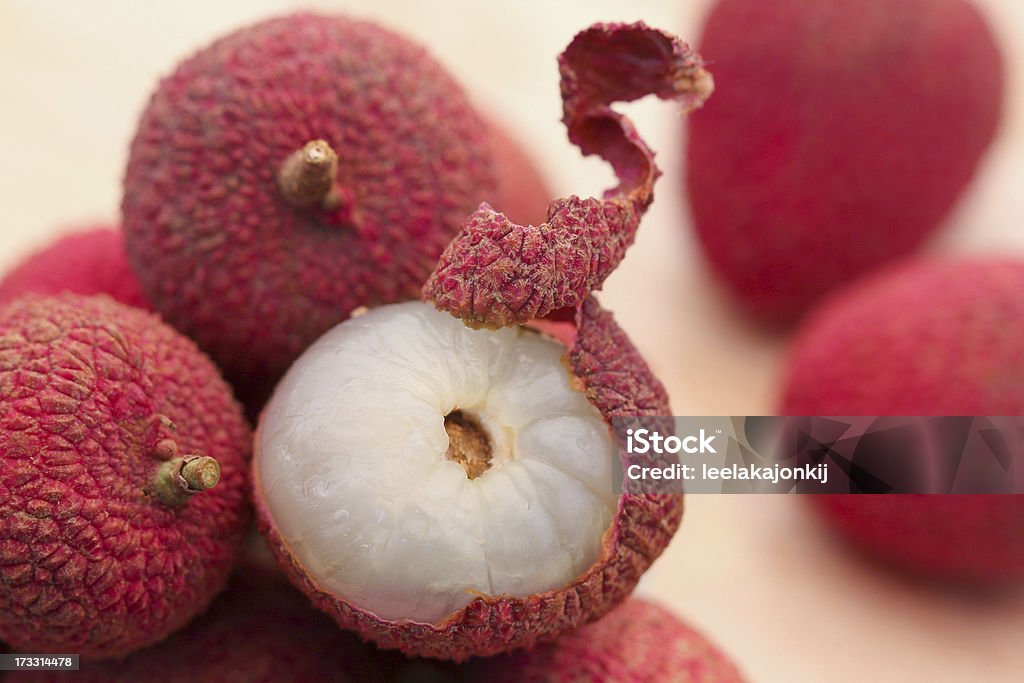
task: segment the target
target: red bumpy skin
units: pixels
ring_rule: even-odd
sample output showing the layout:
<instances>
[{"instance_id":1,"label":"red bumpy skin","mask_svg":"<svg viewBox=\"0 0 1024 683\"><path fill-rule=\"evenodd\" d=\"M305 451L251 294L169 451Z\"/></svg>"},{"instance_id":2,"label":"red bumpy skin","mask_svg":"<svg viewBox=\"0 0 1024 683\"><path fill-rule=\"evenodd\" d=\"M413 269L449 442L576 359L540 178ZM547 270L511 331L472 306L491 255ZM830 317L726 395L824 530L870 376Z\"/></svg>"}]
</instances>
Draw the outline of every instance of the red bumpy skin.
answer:
<instances>
[{"instance_id":1,"label":"red bumpy skin","mask_svg":"<svg viewBox=\"0 0 1024 683\"><path fill-rule=\"evenodd\" d=\"M688 128L686 186L697 235L717 276L752 314L767 322L784 323L795 319L823 294L861 274L911 252L934 231L968 183L997 130L1004 88L1003 62L990 30L973 4L964 0L830 0L721 0L712 7L698 49L712 65L720 90L705 109L693 116Z\"/></svg>"},{"instance_id":2,"label":"red bumpy skin","mask_svg":"<svg viewBox=\"0 0 1024 683\"><path fill-rule=\"evenodd\" d=\"M486 656L550 640L584 623L600 618L629 595L644 572L668 544L680 524L683 508L682 494L623 494L614 519L603 538L599 558L587 571L565 587L526 597L480 596L436 625L405 621L386 621L323 590L295 559L275 529L272 514L263 503L264 497L258 489L254 498L259 525L276 557L294 583L311 597L315 605L333 616L344 627L354 630L385 648L396 648L407 654L461 661L473 656ZM577 312L572 345L567 351L567 362L591 399L606 419L615 416L661 416L671 414L667 394L626 335L593 298L588 298Z\"/></svg>"},{"instance_id":3,"label":"red bumpy skin","mask_svg":"<svg viewBox=\"0 0 1024 683\"><path fill-rule=\"evenodd\" d=\"M634 597L618 607L599 622L584 627L554 642L528 650L518 650L499 657L471 662L464 667L468 680L492 683L675 683L743 683L743 678L726 656L703 636L660 606Z\"/></svg>"},{"instance_id":4,"label":"red bumpy skin","mask_svg":"<svg viewBox=\"0 0 1024 683\"><path fill-rule=\"evenodd\" d=\"M63 236L45 248L29 256L6 274L0 282L0 305L25 293L56 294L66 291L82 295L105 294L124 304L146 309L151 308L144 298L137 279L128 262L123 236L119 229L105 226L97 226Z\"/></svg>"},{"instance_id":5,"label":"red bumpy skin","mask_svg":"<svg viewBox=\"0 0 1024 683\"><path fill-rule=\"evenodd\" d=\"M497 188L486 127L447 72L421 47L375 25L345 18L300 14L266 21L229 35L195 54L160 84L140 122L127 167L122 208L129 255L147 296L164 317L210 353L249 405L267 391L305 347L356 308L415 298L442 250L474 207ZM320 139L337 155L336 164L304 177L299 164L284 168L296 152Z\"/></svg>"},{"instance_id":6,"label":"red bumpy skin","mask_svg":"<svg viewBox=\"0 0 1024 683\"><path fill-rule=\"evenodd\" d=\"M258 569L242 568L229 582L226 591L215 600L204 614L167 640L132 655L123 661L88 663L75 672L22 672L14 674L4 683L63 681L82 683L342 683L389 680L383 667L390 660L359 641L354 635L340 631L331 620L311 607L306 599L281 577Z\"/></svg>"},{"instance_id":7,"label":"red bumpy skin","mask_svg":"<svg viewBox=\"0 0 1024 683\"><path fill-rule=\"evenodd\" d=\"M925 262L900 266L836 294L813 312L800 331L788 359L781 414L798 415L1024 415L1024 261L973 258L969 260ZM889 562L921 574L980 582L1024 577L1024 495L829 495L810 498L837 530L864 549Z\"/></svg>"},{"instance_id":8,"label":"red bumpy skin","mask_svg":"<svg viewBox=\"0 0 1024 683\"><path fill-rule=\"evenodd\" d=\"M485 203L474 213L442 255L438 265L423 289L424 297L474 327L496 327L519 324L579 305L616 267L633 241L640 220L653 198L653 184L660 172L654 164L652 151L642 142L630 121L610 108L611 102L636 100L649 94L680 101L688 111L700 106L713 90L712 80L699 57L675 37L639 23L631 25L596 25L578 34L559 59L564 121L571 141L586 155L597 154L611 164L620 182L601 199L570 197L553 200L548 209L547 222L535 227L518 225Z\"/></svg>"},{"instance_id":9,"label":"red bumpy skin","mask_svg":"<svg viewBox=\"0 0 1024 683\"><path fill-rule=\"evenodd\" d=\"M160 640L202 611L223 585L235 561L249 518L246 493L251 434L239 407L211 361L190 342L151 314L103 298L66 295L55 297L26 296L0 309L0 636L17 651L78 653L88 659L118 657ZM210 457L219 464L219 483L208 467ZM206 488L189 497L185 491Z\"/></svg>"}]
</instances>

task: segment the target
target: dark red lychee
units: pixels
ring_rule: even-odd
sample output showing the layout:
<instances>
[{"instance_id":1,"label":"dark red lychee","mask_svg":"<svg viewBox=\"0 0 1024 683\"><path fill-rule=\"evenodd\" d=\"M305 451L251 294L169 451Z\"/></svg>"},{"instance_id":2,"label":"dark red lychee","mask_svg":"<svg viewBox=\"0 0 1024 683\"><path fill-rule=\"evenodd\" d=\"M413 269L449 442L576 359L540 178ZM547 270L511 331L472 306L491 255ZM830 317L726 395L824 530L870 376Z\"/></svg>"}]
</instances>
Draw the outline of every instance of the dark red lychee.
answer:
<instances>
[{"instance_id":1,"label":"dark red lychee","mask_svg":"<svg viewBox=\"0 0 1024 683\"><path fill-rule=\"evenodd\" d=\"M977 258L913 263L890 270L836 293L810 315L798 334L788 359L781 406L782 415L1024 415L1024 262L1013 259ZM927 575L978 581L1024 578L1024 495L855 495L815 496L810 499L837 530L863 548L893 564ZM1011 453L1020 469L1024 453ZM957 446L940 442L940 448Z\"/></svg>"},{"instance_id":2,"label":"dark red lychee","mask_svg":"<svg viewBox=\"0 0 1024 683\"><path fill-rule=\"evenodd\" d=\"M66 291L82 295L105 294L124 304L146 309L150 308L142 293L137 279L128 262L123 236L119 229L103 225L92 227L65 235L41 250L29 256L0 279L0 305L25 293L56 294Z\"/></svg>"},{"instance_id":3,"label":"dark red lychee","mask_svg":"<svg viewBox=\"0 0 1024 683\"><path fill-rule=\"evenodd\" d=\"M483 204L445 251L423 290L426 301L379 306L336 326L306 350L285 375L262 414L256 438L253 480L258 521L281 565L320 608L377 643L410 654L460 661L544 642L599 618L625 599L674 534L683 512L681 494L630 490L616 497L612 482L620 460L610 424L614 419L664 416L671 412L665 391L628 338L590 294L622 259L651 200L657 171L652 155L628 120L611 109L611 103L651 94L698 107L712 87L698 57L675 37L641 25L596 25L578 34L560 58L565 119L573 143L612 162L621 184L602 199L562 198L551 203L546 223L523 227Z\"/></svg>"},{"instance_id":4,"label":"dark red lychee","mask_svg":"<svg viewBox=\"0 0 1024 683\"><path fill-rule=\"evenodd\" d=\"M243 394L268 390L296 356L317 337L357 307L416 298L436 259L464 219L497 186L486 126L467 101L459 86L423 47L371 23L340 17L299 14L266 21L228 35L190 57L159 85L139 123L126 171L122 209L129 256L148 298L170 323L191 337L215 359Z\"/></svg>"},{"instance_id":5,"label":"dark red lychee","mask_svg":"<svg viewBox=\"0 0 1024 683\"><path fill-rule=\"evenodd\" d=\"M860 275L910 252L935 230L967 185L996 132L1003 97L1004 75L1002 58L988 26L974 5L964 0L718 0L711 9L698 48L713 66L719 88L716 97L688 123L686 189L698 237L716 274L746 308L766 321L787 322L801 315L819 296Z\"/></svg>"},{"instance_id":6,"label":"dark red lychee","mask_svg":"<svg viewBox=\"0 0 1024 683\"><path fill-rule=\"evenodd\" d=\"M306 599L281 577L248 568L232 577L225 592L215 600L204 614L168 639L152 647L135 653L121 661L87 663L75 672L13 673L10 682L74 681L78 683L336 683L357 683L389 680L383 665L387 661L353 635L342 631L326 616L311 607Z\"/></svg>"},{"instance_id":7,"label":"dark red lychee","mask_svg":"<svg viewBox=\"0 0 1024 683\"><path fill-rule=\"evenodd\" d=\"M733 663L713 644L697 631L681 621L666 609L650 602L633 598L618 607L599 622L588 625L553 642L530 649L519 650L489 659L475 660L465 666L468 680L492 683L645 683L740 683L744 680Z\"/></svg>"},{"instance_id":8,"label":"dark red lychee","mask_svg":"<svg viewBox=\"0 0 1024 683\"><path fill-rule=\"evenodd\" d=\"M66 294L54 297L24 296L0 309L0 636L19 652L78 653L88 659L118 657L162 639L202 611L222 586L234 563L249 517L246 494L250 433L240 409L211 361L191 342L149 313L102 298Z\"/></svg>"}]
</instances>

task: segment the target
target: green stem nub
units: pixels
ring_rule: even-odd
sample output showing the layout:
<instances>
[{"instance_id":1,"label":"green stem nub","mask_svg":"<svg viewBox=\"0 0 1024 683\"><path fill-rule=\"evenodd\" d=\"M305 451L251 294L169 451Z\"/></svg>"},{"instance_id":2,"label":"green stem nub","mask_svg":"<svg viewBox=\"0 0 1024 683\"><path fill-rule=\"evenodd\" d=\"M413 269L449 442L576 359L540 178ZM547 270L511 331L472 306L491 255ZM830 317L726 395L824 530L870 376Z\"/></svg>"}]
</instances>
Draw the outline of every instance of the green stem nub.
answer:
<instances>
[{"instance_id":1,"label":"green stem nub","mask_svg":"<svg viewBox=\"0 0 1024 683\"><path fill-rule=\"evenodd\" d=\"M335 152L325 140L317 139L309 142L286 158L278 172L278 183L283 196L289 204L301 208L318 206L324 208L330 208L338 203L333 189L337 176L338 158Z\"/></svg>"},{"instance_id":2,"label":"green stem nub","mask_svg":"<svg viewBox=\"0 0 1024 683\"><path fill-rule=\"evenodd\" d=\"M165 504L173 506L181 505L193 495L212 488L220 481L220 464L211 456L191 455L171 460L161 464L156 477L154 489L157 496Z\"/></svg>"}]
</instances>

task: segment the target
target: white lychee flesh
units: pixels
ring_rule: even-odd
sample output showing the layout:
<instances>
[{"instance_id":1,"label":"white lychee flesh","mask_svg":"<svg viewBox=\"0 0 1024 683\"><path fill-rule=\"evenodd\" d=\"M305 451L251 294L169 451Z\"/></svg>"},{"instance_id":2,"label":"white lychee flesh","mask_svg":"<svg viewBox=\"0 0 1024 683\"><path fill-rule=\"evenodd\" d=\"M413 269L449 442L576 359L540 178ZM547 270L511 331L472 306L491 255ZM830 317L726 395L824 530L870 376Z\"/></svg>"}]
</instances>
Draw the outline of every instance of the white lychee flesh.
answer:
<instances>
[{"instance_id":1,"label":"white lychee flesh","mask_svg":"<svg viewBox=\"0 0 1024 683\"><path fill-rule=\"evenodd\" d=\"M598 560L602 537L610 525L618 502L611 485L615 451L606 422L577 386L564 362L565 346L527 329L474 330L425 303L411 302L381 307L341 323L322 337L299 358L278 386L261 419L256 448L255 479L271 522L293 559L319 588L383 619L436 624L480 594L526 596L564 587ZM483 453L483 459L464 464L449 452L450 441L461 441L455 423L469 426L470 437L455 452Z\"/></svg>"}]
</instances>

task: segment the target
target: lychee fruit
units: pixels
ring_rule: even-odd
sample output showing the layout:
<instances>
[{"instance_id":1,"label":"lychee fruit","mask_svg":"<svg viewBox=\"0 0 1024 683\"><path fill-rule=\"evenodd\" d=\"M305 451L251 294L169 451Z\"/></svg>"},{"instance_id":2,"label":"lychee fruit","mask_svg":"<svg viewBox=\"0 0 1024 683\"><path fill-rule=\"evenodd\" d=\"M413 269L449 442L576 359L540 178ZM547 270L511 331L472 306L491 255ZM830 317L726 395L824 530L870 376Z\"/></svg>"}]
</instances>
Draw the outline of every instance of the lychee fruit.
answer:
<instances>
[{"instance_id":1,"label":"lychee fruit","mask_svg":"<svg viewBox=\"0 0 1024 683\"><path fill-rule=\"evenodd\" d=\"M769 323L787 323L802 315L823 293L912 251L934 232L971 179L997 131L1004 90L1004 65L991 31L976 7L966 0L718 0L711 8L698 48L713 66L719 87L716 97L688 123L685 184L697 236L715 274L751 313Z\"/></svg>"},{"instance_id":2,"label":"lychee fruit","mask_svg":"<svg viewBox=\"0 0 1024 683\"><path fill-rule=\"evenodd\" d=\"M780 411L786 415L973 416L1010 416L1024 413L1024 260L974 257L912 263L888 270L836 293L813 311L800 330L787 360ZM1024 495L849 495L817 495L810 498L836 531L879 558L920 574L977 582L1024 578ZM938 453L959 449L927 462L936 474L923 473L930 481L953 482L964 472L944 472L964 448L964 440L947 437L937 439ZM1020 469L1024 456L1019 451L1009 453ZM941 490L958 490L953 484Z\"/></svg>"},{"instance_id":3,"label":"lychee fruit","mask_svg":"<svg viewBox=\"0 0 1024 683\"><path fill-rule=\"evenodd\" d=\"M371 23L343 17L297 14L265 21L223 37L180 64L159 86L141 118L127 164L122 207L129 256L148 298L162 315L206 350L244 394L253 383L268 390L306 346L359 306L414 299L446 244L478 203L496 192L496 177L488 130L457 84L423 47Z\"/></svg>"},{"instance_id":4,"label":"lychee fruit","mask_svg":"<svg viewBox=\"0 0 1024 683\"><path fill-rule=\"evenodd\" d=\"M98 225L78 230L63 236L41 250L29 256L0 279L0 305L25 293L58 294L65 291L82 295L105 294L124 304L146 309L150 308L142 293L137 279L128 262L123 236L119 229L105 225Z\"/></svg>"},{"instance_id":5,"label":"lychee fruit","mask_svg":"<svg viewBox=\"0 0 1024 683\"><path fill-rule=\"evenodd\" d=\"M581 683L739 683L744 680L734 664L708 639L664 608L644 600L633 598L618 607L599 622L588 625L553 642L530 649L523 649L489 659L474 660L465 666L467 680L491 683L555 683L566 681Z\"/></svg>"},{"instance_id":6,"label":"lychee fruit","mask_svg":"<svg viewBox=\"0 0 1024 683\"><path fill-rule=\"evenodd\" d=\"M669 415L666 393L611 318L591 299L581 312L577 341L571 351L557 341L521 327L476 331L426 303L410 302L380 307L340 324L311 346L288 371L262 414L255 443L254 484L258 518L274 552L294 581L339 622L386 646L411 654L461 660L539 641L599 617L625 597L675 532L682 508L679 495L615 495L612 476L619 456L606 421L610 414Z\"/></svg>"},{"instance_id":7,"label":"lychee fruit","mask_svg":"<svg viewBox=\"0 0 1024 683\"><path fill-rule=\"evenodd\" d=\"M91 662L72 672L25 672L13 674L10 682L73 681L80 683L246 683L356 683L388 680L384 666L389 661L350 633L343 632L325 615L310 606L308 600L283 578L258 569L246 568L232 576L224 593L218 596L207 611L187 626L159 644L133 654L121 661Z\"/></svg>"},{"instance_id":8,"label":"lychee fruit","mask_svg":"<svg viewBox=\"0 0 1024 683\"><path fill-rule=\"evenodd\" d=\"M627 596L676 531L683 510L680 493L627 492L615 497L612 477L621 460L609 423L614 418L670 415L666 393L625 334L590 294L622 258L650 201L657 167L629 121L609 108L612 101L635 99L650 93L696 106L710 93L710 79L697 57L676 38L641 25L596 25L578 34L560 58L566 125L574 143L611 161L621 183L603 199L564 198L552 202L546 224L522 227L483 204L445 251L423 290L428 303L410 302L379 307L340 324L311 346L290 368L262 414L255 442L254 491L258 520L282 566L321 609L380 645L410 654L459 661L542 642L604 615ZM519 325L546 316L550 319L533 323L552 333L551 338Z\"/></svg>"},{"instance_id":9,"label":"lychee fruit","mask_svg":"<svg viewBox=\"0 0 1024 683\"><path fill-rule=\"evenodd\" d=\"M239 407L212 362L189 341L150 313L103 298L65 294L54 297L27 295L0 307L0 636L17 651L77 653L88 659L118 657L160 640L202 611L225 581L235 561L248 522L247 473L252 437Z\"/></svg>"}]
</instances>

